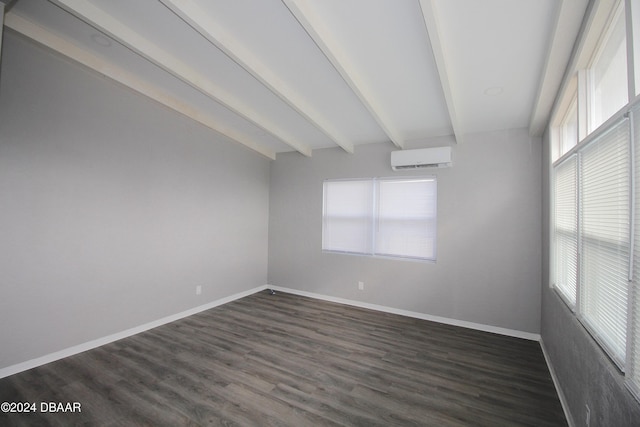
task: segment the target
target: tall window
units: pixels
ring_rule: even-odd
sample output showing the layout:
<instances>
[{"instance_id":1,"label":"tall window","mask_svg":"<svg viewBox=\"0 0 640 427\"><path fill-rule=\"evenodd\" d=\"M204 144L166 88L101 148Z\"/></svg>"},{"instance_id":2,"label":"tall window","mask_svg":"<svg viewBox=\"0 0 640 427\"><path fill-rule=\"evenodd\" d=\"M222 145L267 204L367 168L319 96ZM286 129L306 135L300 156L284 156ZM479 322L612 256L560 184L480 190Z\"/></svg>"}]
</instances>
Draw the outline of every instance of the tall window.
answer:
<instances>
[{"instance_id":1,"label":"tall window","mask_svg":"<svg viewBox=\"0 0 640 427\"><path fill-rule=\"evenodd\" d=\"M630 163L630 140L628 119L624 119L578 148L576 153L555 166L554 215L555 288L572 307L577 303L577 312L580 320L620 367L624 367L626 352L627 305L631 256L630 195L631 182Z\"/></svg>"},{"instance_id":2,"label":"tall window","mask_svg":"<svg viewBox=\"0 0 640 427\"><path fill-rule=\"evenodd\" d=\"M640 401L640 98L629 101L629 94L638 93L637 76L628 76L628 63L640 63L636 53L640 51L640 0L620 1L608 6L600 2L596 7L599 23L590 29L575 60L576 67L568 81L574 82L577 75L578 85L568 84L559 98L560 102L552 126L553 195L552 246L553 275L551 283L563 300L574 310L579 320L625 375L627 387ZM633 34L635 42L629 56L627 46L627 33ZM632 30L627 32L625 15L630 13ZM573 144L576 128L578 133L577 144Z\"/></svg>"},{"instance_id":3,"label":"tall window","mask_svg":"<svg viewBox=\"0 0 640 427\"><path fill-rule=\"evenodd\" d=\"M419 177L400 179L330 180L324 182L323 232L322 249L326 251L416 259L427 260L436 260L436 177Z\"/></svg>"}]
</instances>

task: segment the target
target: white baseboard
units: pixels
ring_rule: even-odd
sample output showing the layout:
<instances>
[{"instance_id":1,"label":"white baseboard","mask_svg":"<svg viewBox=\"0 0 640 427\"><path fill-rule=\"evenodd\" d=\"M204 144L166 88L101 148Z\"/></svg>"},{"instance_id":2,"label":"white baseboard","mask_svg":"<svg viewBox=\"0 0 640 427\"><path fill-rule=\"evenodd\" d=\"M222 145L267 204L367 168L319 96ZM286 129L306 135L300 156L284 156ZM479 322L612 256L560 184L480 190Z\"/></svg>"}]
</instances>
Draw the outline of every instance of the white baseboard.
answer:
<instances>
[{"instance_id":1,"label":"white baseboard","mask_svg":"<svg viewBox=\"0 0 640 427\"><path fill-rule=\"evenodd\" d=\"M95 348L121 339L126 338L157 327L198 313L230 302L250 295L263 290L267 289L266 284L258 287L223 298L214 301L197 307L132 328L113 334L93 340L49 354L4 368L0 369L0 378L2 378L39 366Z\"/></svg>"},{"instance_id":2,"label":"white baseboard","mask_svg":"<svg viewBox=\"0 0 640 427\"><path fill-rule=\"evenodd\" d=\"M536 341L540 341L540 335L531 333L437 316L357 301L323 295L289 288L267 285L263 285L258 287L242 292L163 318L132 328L71 347L33 359L0 369L0 378L2 378L101 346L195 314L259 292L265 289L269 289L317 299L379 311L394 314L456 326Z\"/></svg>"},{"instance_id":3,"label":"white baseboard","mask_svg":"<svg viewBox=\"0 0 640 427\"><path fill-rule=\"evenodd\" d=\"M568 403L559 382L552 364L551 363L542 338L539 341L543 354L551 376L562 407L569 427L576 427L576 425L569 410Z\"/></svg>"},{"instance_id":4,"label":"white baseboard","mask_svg":"<svg viewBox=\"0 0 640 427\"><path fill-rule=\"evenodd\" d=\"M294 289L282 287L267 285L267 288L287 293L353 306L394 314L456 326L514 337L536 341L540 341L540 335L538 334L498 327L443 317L436 316L389 307L357 301L323 295Z\"/></svg>"}]
</instances>

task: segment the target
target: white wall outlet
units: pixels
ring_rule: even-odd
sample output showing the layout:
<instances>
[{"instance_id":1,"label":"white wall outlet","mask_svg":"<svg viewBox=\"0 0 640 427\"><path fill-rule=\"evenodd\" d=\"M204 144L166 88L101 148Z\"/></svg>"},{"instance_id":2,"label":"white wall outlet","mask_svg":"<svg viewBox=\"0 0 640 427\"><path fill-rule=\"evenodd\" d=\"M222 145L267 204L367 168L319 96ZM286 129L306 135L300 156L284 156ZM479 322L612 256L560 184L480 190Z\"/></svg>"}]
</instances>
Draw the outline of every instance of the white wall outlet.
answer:
<instances>
[{"instance_id":1,"label":"white wall outlet","mask_svg":"<svg viewBox=\"0 0 640 427\"><path fill-rule=\"evenodd\" d=\"M202 292L202 286L198 285L197 287L196 285L196 295L200 295Z\"/></svg>"},{"instance_id":2,"label":"white wall outlet","mask_svg":"<svg viewBox=\"0 0 640 427\"><path fill-rule=\"evenodd\" d=\"M358 283L358 289L362 291L363 289L364 291L364 282L360 281Z\"/></svg>"},{"instance_id":3,"label":"white wall outlet","mask_svg":"<svg viewBox=\"0 0 640 427\"><path fill-rule=\"evenodd\" d=\"M586 427L589 427L590 425L590 409L588 405L585 405L586 410L585 423Z\"/></svg>"}]
</instances>

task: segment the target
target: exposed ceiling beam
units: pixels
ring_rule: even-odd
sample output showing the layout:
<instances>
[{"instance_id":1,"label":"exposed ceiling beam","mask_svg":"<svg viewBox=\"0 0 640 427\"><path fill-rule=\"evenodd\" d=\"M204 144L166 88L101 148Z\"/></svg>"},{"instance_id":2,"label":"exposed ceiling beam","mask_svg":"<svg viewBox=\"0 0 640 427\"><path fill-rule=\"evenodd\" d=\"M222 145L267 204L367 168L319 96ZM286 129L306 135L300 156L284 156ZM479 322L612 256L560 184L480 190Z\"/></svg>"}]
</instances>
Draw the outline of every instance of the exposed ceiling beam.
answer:
<instances>
[{"instance_id":1,"label":"exposed ceiling beam","mask_svg":"<svg viewBox=\"0 0 640 427\"><path fill-rule=\"evenodd\" d=\"M192 0L160 0L184 21L245 70L312 124L346 151L350 153L354 151L353 144L346 138L340 134L334 126L294 90L247 48L236 40L226 31L222 25Z\"/></svg>"},{"instance_id":2,"label":"exposed ceiling beam","mask_svg":"<svg viewBox=\"0 0 640 427\"><path fill-rule=\"evenodd\" d=\"M568 64L575 41L580 29L589 0L561 0L557 7L554 26L548 48L546 61L539 86L536 100L529 125L529 133L533 136L541 136L545 129L548 122L554 101L561 85L564 74Z\"/></svg>"},{"instance_id":3,"label":"exposed ceiling beam","mask_svg":"<svg viewBox=\"0 0 640 427\"><path fill-rule=\"evenodd\" d=\"M357 96L392 142L399 148L404 148L405 142L395 128L393 122L378 102L372 90L365 84L346 53L340 48L340 44L333 38L332 34L317 15L313 12L306 0L282 0L282 1L335 68Z\"/></svg>"},{"instance_id":4,"label":"exposed ceiling beam","mask_svg":"<svg viewBox=\"0 0 640 427\"><path fill-rule=\"evenodd\" d=\"M187 64L141 35L115 18L86 0L54 0L68 11L117 40L125 46L212 99L220 103L235 113L269 133L283 142L306 156L311 156L312 152L311 147L297 140L249 106Z\"/></svg>"},{"instance_id":5,"label":"exposed ceiling beam","mask_svg":"<svg viewBox=\"0 0 640 427\"><path fill-rule=\"evenodd\" d=\"M454 134L457 143L463 142L463 135L460 120L456 106L457 105L452 82L450 78L451 74L450 69L443 45L437 14L433 0L420 0L419 2L435 61L449 116Z\"/></svg>"},{"instance_id":6,"label":"exposed ceiling beam","mask_svg":"<svg viewBox=\"0 0 640 427\"><path fill-rule=\"evenodd\" d=\"M107 77L144 95L177 112L194 120L234 141L244 145L271 159L275 159L275 152L250 140L219 122L212 116L201 111L175 98L156 86L151 84L131 73L83 49L66 39L13 13L7 13L4 24L9 28L63 55L106 76Z\"/></svg>"}]
</instances>

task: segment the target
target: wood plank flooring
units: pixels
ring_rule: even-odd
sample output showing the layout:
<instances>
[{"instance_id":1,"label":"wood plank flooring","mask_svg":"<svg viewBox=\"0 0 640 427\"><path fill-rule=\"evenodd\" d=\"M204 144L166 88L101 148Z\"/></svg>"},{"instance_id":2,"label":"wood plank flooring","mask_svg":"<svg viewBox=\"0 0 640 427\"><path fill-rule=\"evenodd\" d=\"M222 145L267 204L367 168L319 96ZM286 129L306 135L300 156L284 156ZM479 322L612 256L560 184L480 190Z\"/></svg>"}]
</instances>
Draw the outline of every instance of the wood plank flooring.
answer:
<instances>
[{"instance_id":1,"label":"wood plank flooring","mask_svg":"<svg viewBox=\"0 0 640 427\"><path fill-rule=\"evenodd\" d=\"M42 425L151 426L207 425L212 426L405 426L567 426L564 415L538 343L285 294L270 295L265 291L105 346L8 377L0 380L0 402L36 402L37 413L0 414L0 426ZM41 412L40 402L81 402L81 413Z\"/></svg>"}]
</instances>

